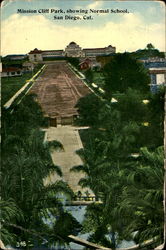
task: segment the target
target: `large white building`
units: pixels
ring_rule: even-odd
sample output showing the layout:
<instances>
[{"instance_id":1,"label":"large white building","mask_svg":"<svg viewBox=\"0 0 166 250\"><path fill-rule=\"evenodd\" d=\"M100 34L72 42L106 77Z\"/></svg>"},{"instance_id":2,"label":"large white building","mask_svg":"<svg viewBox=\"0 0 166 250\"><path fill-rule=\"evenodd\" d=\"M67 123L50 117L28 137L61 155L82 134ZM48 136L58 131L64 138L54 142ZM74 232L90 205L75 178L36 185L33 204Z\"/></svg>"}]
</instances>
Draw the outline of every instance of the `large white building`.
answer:
<instances>
[{"instance_id":1,"label":"large white building","mask_svg":"<svg viewBox=\"0 0 166 250\"><path fill-rule=\"evenodd\" d=\"M72 42L68 45L67 45L66 49L65 47L64 55L68 57L81 57L85 56L83 54L82 48L74 42Z\"/></svg>"},{"instance_id":2,"label":"large white building","mask_svg":"<svg viewBox=\"0 0 166 250\"><path fill-rule=\"evenodd\" d=\"M74 42L70 42L66 47L65 50L38 50L36 47L34 50L29 52L29 61L33 62L36 61L43 61L44 58L53 57L74 57L81 58L85 57L94 58L97 56L104 55L108 55L116 52L116 48L110 45L108 47L100 48L92 48L82 49L79 45Z\"/></svg>"}]
</instances>

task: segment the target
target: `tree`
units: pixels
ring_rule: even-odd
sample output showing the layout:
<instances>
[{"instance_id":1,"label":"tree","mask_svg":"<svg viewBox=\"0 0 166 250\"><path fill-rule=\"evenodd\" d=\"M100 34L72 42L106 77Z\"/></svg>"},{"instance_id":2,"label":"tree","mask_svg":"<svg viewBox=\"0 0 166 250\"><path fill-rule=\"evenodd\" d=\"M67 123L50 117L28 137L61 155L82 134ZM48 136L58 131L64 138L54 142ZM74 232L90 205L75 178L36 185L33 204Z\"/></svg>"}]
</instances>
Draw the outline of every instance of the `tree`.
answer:
<instances>
[{"instance_id":1,"label":"tree","mask_svg":"<svg viewBox=\"0 0 166 250\"><path fill-rule=\"evenodd\" d=\"M3 240L6 245L10 240L10 245L16 245L17 242L24 241L27 249L34 243L36 238L38 248L45 240L49 246L49 239L52 239L53 229L52 227L52 232L46 222L48 219L63 216L63 206L59 199L59 193L63 193L69 200L74 194L67 184L62 181L58 181L52 185L44 186L44 179L53 171L62 176L61 169L53 164L50 154L50 150L63 149L62 144L56 141L52 141L51 143L43 143L44 137L44 133L40 128L44 120L41 110L37 103L34 101L32 96L26 96L20 104L11 115L10 110L3 110L2 129L2 135L3 139L2 144L2 174L1 193L2 201L1 205L3 210ZM56 243L57 238L60 237L57 233L54 238L54 243ZM63 238L64 242L67 240Z\"/></svg>"},{"instance_id":2,"label":"tree","mask_svg":"<svg viewBox=\"0 0 166 250\"><path fill-rule=\"evenodd\" d=\"M140 152L140 157L137 161L133 162L133 166L128 173L127 182L122 189L119 203L113 212L115 217L120 219L119 223L121 223L125 229L118 233L122 233L122 238L133 237L136 242L139 243L152 238L157 237L158 244L162 242L163 232L163 208L162 204L163 196L163 167L162 169L163 161L163 147L159 147L154 151L150 151L146 148L142 148ZM135 236L132 232L136 232Z\"/></svg>"},{"instance_id":3,"label":"tree","mask_svg":"<svg viewBox=\"0 0 166 250\"><path fill-rule=\"evenodd\" d=\"M77 151L77 153L80 157L83 163L83 165L72 166L71 171L78 172L82 171L83 172L85 173L85 177L80 179L79 182L79 186L80 184L83 188L88 187L93 191L97 198L99 196L98 179L98 174L103 174L102 175L106 174L107 171L110 166L110 164L105 161L105 159L99 157L99 156L97 153L97 147L96 150L90 149L81 149Z\"/></svg>"},{"instance_id":4,"label":"tree","mask_svg":"<svg viewBox=\"0 0 166 250\"><path fill-rule=\"evenodd\" d=\"M147 93L148 89L149 91L150 78L147 70L142 63L135 59L135 58L131 57L129 53L122 53L124 54L117 53L112 59L109 63L104 66L103 73L105 78L105 82L104 89L106 93L106 97L110 100L113 93L119 92L124 94L127 90L129 88L135 89L140 91L143 93Z\"/></svg>"},{"instance_id":5,"label":"tree","mask_svg":"<svg viewBox=\"0 0 166 250\"><path fill-rule=\"evenodd\" d=\"M1 237L2 241L8 244L9 244L15 239L15 235L10 233L10 230L8 224L9 223L12 221L16 221L18 219L23 218L23 215L21 211L17 206L14 201L15 200L10 199L6 200L7 201L1 199L0 202L0 206L1 214L0 218L1 230Z\"/></svg>"},{"instance_id":6,"label":"tree","mask_svg":"<svg viewBox=\"0 0 166 250\"><path fill-rule=\"evenodd\" d=\"M155 48L151 43L148 43L146 47L146 49L151 50Z\"/></svg>"},{"instance_id":7,"label":"tree","mask_svg":"<svg viewBox=\"0 0 166 250\"><path fill-rule=\"evenodd\" d=\"M154 151L150 151L146 148L142 148L138 159L131 158L125 165L108 169L107 170L107 174L101 176L101 177L97 184L100 191L100 198L103 203L101 204L93 204L88 207L83 226L84 226L84 232L90 231L94 232L90 238L93 242L101 243L105 246L113 248L117 246L117 243L124 239L127 240L133 240L137 243L141 243L147 240L154 238L155 245L161 244L163 236L163 205L162 207L163 193L163 147L159 147ZM105 241L105 236L110 234L110 241Z\"/></svg>"},{"instance_id":8,"label":"tree","mask_svg":"<svg viewBox=\"0 0 166 250\"><path fill-rule=\"evenodd\" d=\"M106 96L107 100L102 101L97 114L98 118L96 119L95 130L98 133L91 134L91 144L93 145L87 157L83 158L84 165L75 167L75 171L82 171L86 172L86 178L80 180L80 184L89 186L100 198L103 204L99 204L100 208L90 206L86 216L85 224L87 228L94 232L90 239L94 242L102 244L109 247L112 243L112 248L116 246L117 242L124 239L129 240L134 239L136 243L141 243L145 240L153 238L157 240L153 245L157 245L162 242L163 234L162 230L163 224L163 209L162 205L163 195L163 150L160 146L163 142L163 119L164 113L163 104L164 96L162 91L155 95L151 95L143 83L141 88L133 85L122 90L124 91L119 90L119 86L114 91L106 92ZM89 149L88 137L87 136L84 152ZM86 109L90 110L94 103L87 103ZM105 240L105 236L110 234L112 238L109 242ZM118 101L111 104L110 100L112 96ZM96 218L96 214L99 209L99 218L99 222ZM146 105L144 99L149 99ZM135 238L132 234L137 231ZM154 136L156 128L157 138ZM118 239L114 236L118 234ZM97 165L98 158L100 160ZM114 77L114 72L111 72Z\"/></svg>"},{"instance_id":9,"label":"tree","mask_svg":"<svg viewBox=\"0 0 166 250\"><path fill-rule=\"evenodd\" d=\"M165 113L164 108L164 100L165 92L166 88L164 87L165 88L160 88L155 94L151 94L149 98L148 108L149 112L149 124L150 122L149 130L148 139L147 139L150 145L149 146L154 149L156 147L163 145L164 137L164 117ZM155 136L152 135L156 134L155 135Z\"/></svg>"},{"instance_id":10,"label":"tree","mask_svg":"<svg viewBox=\"0 0 166 250\"><path fill-rule=\"evenodd\" d=\"M66 60L70 63L75 67L78 69L79 69L79 59L77 58L70 57L66 57Z\"/></svg>"},{"instance_id":11,"label":"tree","mask_svg":"<svg viewBox=\"0 0 166 250\"><path fill-rule=\"evenodd\" d=\"M93 73L91 69L89 69L85 71L86 80L90 83L93 81Z\"/></svg>"},{"instance_id":12,"label":"tree","mask_svg":"<svg viewBox=\"0 0 166 250\"><path fill-rule=\"evenodd\" d=\"M80 98L76 105L77 110L78 108L79 116L77 120L77 123L82 126L87 126L85 125L96 127L94 126L98 125L98 113L100 109L101 106L103 105L101 101L97 96L92 93L84 97Z\"/></svg>"},{"instance_id":13,"label":"tree","mask_svg":"<svg viewBox=\"0 0 166 250\"><path fill-rule=\"evenodd\" d=\"M60 215L57 219L54 225L53 229L53 233L52 237L53 241L54 244L56 235L58 235L57 240L58 244L61 245L69 244L70 241L68 237L70 234L75 235L76 235L81 231L82 227L80 223L70 214L67 212L62 211Z\"/></svg>"}]
</instances>

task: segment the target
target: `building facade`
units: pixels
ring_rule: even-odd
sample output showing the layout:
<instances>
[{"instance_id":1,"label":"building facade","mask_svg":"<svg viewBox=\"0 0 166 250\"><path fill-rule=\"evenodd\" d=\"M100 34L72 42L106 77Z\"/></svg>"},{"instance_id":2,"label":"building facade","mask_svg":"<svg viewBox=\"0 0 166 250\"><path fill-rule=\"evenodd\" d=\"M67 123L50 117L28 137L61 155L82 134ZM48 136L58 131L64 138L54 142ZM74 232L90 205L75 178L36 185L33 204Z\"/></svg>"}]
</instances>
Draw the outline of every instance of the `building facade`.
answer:
<instances>
[{"instance_id":1,"label":"building facade","mask_svg":"<svg viewBox=\"0 0 166 250\"><path fill-rule=\"evenodd\" d=\"M142 60L142 61L147 69L148 69L150 76L151 82L150 87L152 92L156 92L159 87L165 85L166 85L166 60L165 58L161 58L155 57L157 58L149 58L145 60Z\"/></svg>"},{"instance_id":2,"label":"building facade","mask_svg":"<svg viewBox=\"0 0 166 250\"><path fill-rule=\"evenodd\" d=\"M15 67L9 67L5 68L2 68L1 77L8 77L21 76L22 74L22 69Z\"/></svg>"},{"instance_id":3,"label":"building facade","mask_svg":"<svg viewBox=\"0 0 166 250\"><path fill-rule=\"evenodd\" d=\"M87 58L85 57L92 58L96 58L96 56L107 55L111 54L116 52L116 48L110 45L108 47L102 48L92 48L82 49L79 45L74 42L70 42L66 47L65 50L39 50L36 48L32 51L29 52L29 61L33 62L37 61L38 62L43 61L44 58L59 57L68 57Z\"/></svg>"},{"instance_id":4,"label":"building facade","mask_svg":"<svg viewBox=\"0 0 166 250\"><path fill-rule=\"evenodd\" d=\"M43 51L42 50L38 50L36 47L34 50L29 52L28 57L29 55L29 61L33 62L38 61L38 62L43 61L43 54L42 56Z\"/></svg>"},{"instance_id":5,"label":"building facade","mask_svg":"<svg viewBox=\"0 0 166 250\"><path fill-rule=\"evenodd\" d=\"M22 64L23 72L23 73L30 72L32 72L34 69L34 64L31 62L25 62Z\"/></svg>"},{"instance_id":6,"label":"building facade","mask_svg":"<svg viewBox=\"0 0 166 250\"><path fill-rule=\"evenodd\" d=\"M83 53L85 57L92 58L96 57L97 56L108 55L116 52L116 48L111 46L110 44L108 47L102 48L91 48L83 49Z\"/></svg>"},{"instance_id":7,"label":"building facade","mask_svg":"<svg viewBox=\"0 0 166 250\"><path fill-rule=\"evenodd\" d=\"M82 48L74 42L72 42L68 45L67 45L66 49L65 47L64 55L68 57L83 57L83 55Z\"/></svg>"},{"instance_id":8,"label":"building facade","mask_svg":"<svg viewBox=\"0 0 166 250\"><path fill-rule=\"evenodd\" d=\"M99 69L101 68L101 64L100 63L95 60L97 59L91 58L87 58L89 57L85 58L82 60L81 61L79 64L81 70L85 70L97 68Z\"/></svg>"},{"instance_id":9,"label":"building facade","mask_svg":"<svg viewBox=\"0 0 166 250\"><path fill-rule=\"evenodd\" d=\"M55 57L62 57L63 55L63 50L46 50L42 52L42 56L43 60L44 58Z\"/></svg>"}]
</instances>

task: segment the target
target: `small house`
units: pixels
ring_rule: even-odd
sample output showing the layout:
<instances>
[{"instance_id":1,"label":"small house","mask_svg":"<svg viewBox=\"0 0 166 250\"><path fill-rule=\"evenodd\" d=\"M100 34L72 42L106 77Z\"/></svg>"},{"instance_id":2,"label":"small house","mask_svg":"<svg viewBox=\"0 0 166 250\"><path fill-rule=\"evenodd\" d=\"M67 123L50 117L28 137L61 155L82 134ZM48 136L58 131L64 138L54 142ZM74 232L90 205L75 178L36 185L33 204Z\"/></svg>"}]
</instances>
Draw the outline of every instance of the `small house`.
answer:
<instances>
[{"instance_id":1,"label":"small house","mask_svg":"<svg viewBox=\"0 0 166 250\"><path fill-rule=\"evenodd\" d=\"M22 74L22 69L15 67L9 67L5 68L2 68L1 77L8 77L21 76Z\"/></svg>"},{"instance_id":2,"label":"small house","mask_svg":"<svg viewBox=\"0 0 166 250\"><path fill-rule=\"evenodd\" d=\"M81 69L81 70L85 70L97 68L100 69L101 68L101 64L100 63L95 60L97 59L94 59L90 58L92 59L87 58L83 60L79 65Z\"/></svg>"},{"instance_id":3,"label":"small house","mask_svg":"<svg viewBox=\"0 0 166 250\"><path fill-rule=\"evenodd\" d=\"M34 64L31 62L24 62L22 65L23 68L23 72L32 72L34 69Z\"/></svg>"},{"instance_id":4,"label":"small house","mask_svg":"<svg viewBox=\"0 0 166 250\"><path fill-rule=\"evenodd\" d=\"M88 58L85 59L81 62L79 64L81 70L87 70L91 68L91 63L92 63L90 59Z\"/></svg>"}]
</instances>

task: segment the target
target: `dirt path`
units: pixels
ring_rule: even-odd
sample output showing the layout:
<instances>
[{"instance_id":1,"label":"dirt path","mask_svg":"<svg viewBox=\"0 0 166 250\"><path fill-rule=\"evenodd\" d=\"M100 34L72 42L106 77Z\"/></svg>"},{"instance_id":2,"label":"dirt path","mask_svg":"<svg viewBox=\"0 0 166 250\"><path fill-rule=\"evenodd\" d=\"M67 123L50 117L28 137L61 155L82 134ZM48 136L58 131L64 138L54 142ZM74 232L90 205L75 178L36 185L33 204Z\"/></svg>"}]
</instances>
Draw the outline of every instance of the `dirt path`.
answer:
<instances>
[{"instance_id":1,"label":"dirt path","mask_svg":"<svg viewBox=\"0 0 166 250\"><path fill-rule=\"evenodd\" d=\"M77 110L76 110L75 106L80 98L90 93L90 91L86 85L84 84L82 80L78 78L65 61L57 61L59 62L54 62L47 65L44 71L36 81L30 92L37 94L37 98L45 114L51 118L60 117L67 117L72 116L77 114Z\"/></svg>"},{"instance_id":2,"label":"dirt path","mask_svg":"<svg viewBox=\"0 0 166 250\"><path fill-rule=\"evenodd\" d=\"M61 142L63 144L64 150L64 151L59 152L55 151L51 154L54 164L60 166L63 173L63 175L62 180L68 183L68 184L72 189L75 193L76 192L80 190L85 196L85 191L88 190L92 195L92 192L88 189L81 189L81 188L78 184L79 179L85 177L85 173L78 172L80 173L70 172L70 170L73 166L82 164L82 162L80 158L76 153L75 151L83 147L78 131L78 128L71 126L62 126L60 127L49 127L46 131L46 133L45 140L49 141L53 140L57 140ZM45 184L52 183L53 183L57 180L58 180L62 179L56 175L58 174L52 174L45 180Z\"/></svg>"},{"instance_id":3,"label":"dirt path","mask_svg":"<svg viewBox=\"0 0 166 250\"><path fill-rule=\"evenodd\" d=\"M36 81L30 92L37 94L37 99L43 110L46 115L51 118L68 117L72 117L77 114L77 110L75 106L80 98L90 93L90 91L86 85L84 84L82 80L78 78L65 61L55 61L47 64L44 71ZM74 192L81 191L84 196L86 191L87 190L92 194L88 189L82 190L78 183L81 178L85 177L85 174L80 172L78 173L70 172L70 170L73 166L82 164L81 158L77 155L75 151L83 147L78 131L78 129L72 126L59 126L57 127L49 127L46 131L45 139L49 141L56 140L61 142L65 150L60 152L55 151L51 154L54 164L60 166L63 173L62 181L63 180L68 183ZM53 183L57 180L61 179L57 174L52 174L45 179L45 184Z\"/></svg>"}]
</instances>

